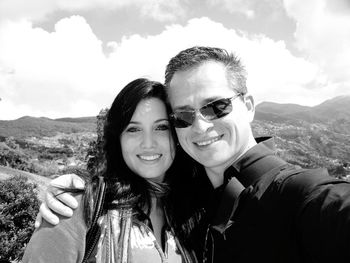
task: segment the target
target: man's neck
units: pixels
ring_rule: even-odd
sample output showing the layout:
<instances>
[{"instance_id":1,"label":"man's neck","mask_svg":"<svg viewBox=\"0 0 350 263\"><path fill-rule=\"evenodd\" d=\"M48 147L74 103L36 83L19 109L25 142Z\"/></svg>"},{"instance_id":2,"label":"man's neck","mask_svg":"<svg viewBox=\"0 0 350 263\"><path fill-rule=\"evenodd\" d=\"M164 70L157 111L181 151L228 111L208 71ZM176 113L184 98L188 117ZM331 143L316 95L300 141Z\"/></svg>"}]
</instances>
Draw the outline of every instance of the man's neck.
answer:
<instances>
[{"instance_id":1,"label":"man's neck","mask_svg":"<svg viewBox=\"0 0 350 263\"><path fill-rule=\"evenodd\" d=\"M218 170L210 168L205 167L206 173L211 183L214 188L217 188L223 184L224 180L224 171L226 170Z\"/></svg>"},{"instance_id":2,"label":"man's neck","mask_svg":"<svg viewBox=\"0 0 350 263\"><path fill-rule=\"evenodd\" d=\"M244 156L246 152L257 144L253 136L252 137L246 148L242 153L242 154L234 158L229 162L223 165L215 167L205 167L206 173L213 187L216 188L220 187L224 182L224 174L227 168L231 166L234 166L238 172L240 169L239 160Z\"/></svg>"}]
</instances>

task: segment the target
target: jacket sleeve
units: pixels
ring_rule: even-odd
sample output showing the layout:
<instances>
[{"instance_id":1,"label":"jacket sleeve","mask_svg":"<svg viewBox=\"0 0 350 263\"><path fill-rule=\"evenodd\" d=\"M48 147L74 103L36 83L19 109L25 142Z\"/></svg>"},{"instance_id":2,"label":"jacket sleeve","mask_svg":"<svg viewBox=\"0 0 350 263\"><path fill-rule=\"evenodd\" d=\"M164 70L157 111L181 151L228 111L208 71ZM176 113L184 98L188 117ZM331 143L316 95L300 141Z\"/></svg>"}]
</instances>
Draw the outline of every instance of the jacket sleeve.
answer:
<instances>
[{"instance_id":1,"label":"jacket sleeve","mask_svg":"<svg viewBox=\"0 0 350 263\"><path fill-rule=\"evenodd\" d=\"M58 225L54 226L48 223L44 219L40 228L34 232L26 248L22 261L22 263L60 263L64 262L68 263L81 262L83 258L85 249L85 238L87 230L83 215L82 195L76 196L79 203L78 209L74 210L73 216L69 218L60 216L59 215L60 221Z\"/></svg>"},{"instance_id":2,"label":"jacket sleeve","mask_svg":"<svg viewBox=\"0 0 350 263\"><path fill-rule=\"evenodd\" d=\"M304 254L303 257L308 259L313 262L350 262L350 182L340 180L327 176L314 175L309 174L303 182L305 198L299 211L296 221L297 238Z\"/></svg>"}]
</instances>

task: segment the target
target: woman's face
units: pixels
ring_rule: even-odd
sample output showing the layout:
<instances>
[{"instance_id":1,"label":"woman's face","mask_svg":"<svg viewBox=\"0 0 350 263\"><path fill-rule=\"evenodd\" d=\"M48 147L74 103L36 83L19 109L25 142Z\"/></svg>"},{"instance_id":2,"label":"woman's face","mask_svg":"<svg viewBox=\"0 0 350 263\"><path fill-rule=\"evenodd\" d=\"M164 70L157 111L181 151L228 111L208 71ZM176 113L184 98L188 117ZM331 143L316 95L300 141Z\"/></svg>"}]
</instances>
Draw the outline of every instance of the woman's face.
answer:
<instances>
[{"instance_id":1,"label":"woman's face","mask_svg":"<svg viewBox=\"0 0 350 263\"><path fill-rule=\"evenodd\" d=\"M171 165L175 156L175 147L170 128L165 106L161 100L156 98L151 98L140 101L129 123L121 135L121 145L123 158L130 169L141 177L154 180L159 182L163 181L165 173Z\"/></svg>"}]
</instances>

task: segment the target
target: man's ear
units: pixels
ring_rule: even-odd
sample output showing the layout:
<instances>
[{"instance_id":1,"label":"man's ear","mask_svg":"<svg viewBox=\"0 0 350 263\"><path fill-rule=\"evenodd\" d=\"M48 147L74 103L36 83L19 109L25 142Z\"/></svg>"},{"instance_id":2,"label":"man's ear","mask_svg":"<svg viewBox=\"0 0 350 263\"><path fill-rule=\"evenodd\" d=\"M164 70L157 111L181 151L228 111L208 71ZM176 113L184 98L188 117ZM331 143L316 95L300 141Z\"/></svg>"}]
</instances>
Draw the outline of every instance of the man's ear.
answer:
<instances>
[{"instance_id":1,"label":"man's ear","mask_svg":"<svg viewBox=\"0 0 350 263\"><path fill-rule=\"evenodd\" d=\"M244 103L248 111L248 114L249 122L252 122L254 119L255 112L255 108L254 99L252 95L248 94L243 97L244 101Z\"/></svg>"}]
</instances>

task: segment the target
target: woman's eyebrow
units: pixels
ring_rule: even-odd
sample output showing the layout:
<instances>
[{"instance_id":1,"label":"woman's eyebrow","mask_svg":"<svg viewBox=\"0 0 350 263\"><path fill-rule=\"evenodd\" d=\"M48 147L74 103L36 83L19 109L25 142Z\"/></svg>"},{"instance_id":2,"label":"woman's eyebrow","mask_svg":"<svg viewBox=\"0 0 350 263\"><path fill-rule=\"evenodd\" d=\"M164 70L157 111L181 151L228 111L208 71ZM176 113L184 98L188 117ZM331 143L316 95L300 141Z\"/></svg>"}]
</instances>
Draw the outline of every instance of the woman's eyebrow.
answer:
<instances>
[{"instance_id":1,"label":"woman's eyebrow","mask_svg":"<svg viewBox=\"0 0 350 263\"><path fill-rule=\"evenodd\" d=\"M167 118L161 118L163 119L159 119L154 122L156 123L163 122L164 121L169 122L169 119Z\"/></svg>"},{"instance_id":2,"label":"woman's eyebrow","mask_svg":"<svg viewBox=\"0 0 350 263\"><path fill-rule=\"evenodd\" d=\"M160 118L162 119L158 119L153 122L157 123L162 122L164 121L169 122L169 119L167 118ZM135 121L130 121L128 125L133 124L141 124L141 122Z\"/></svg>"}]
</instances>

